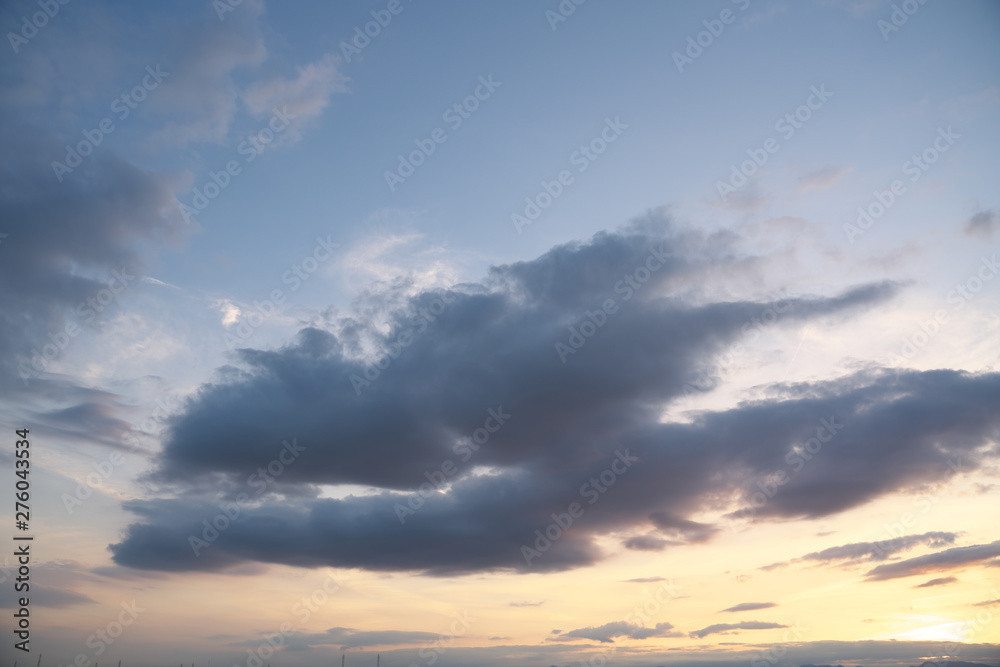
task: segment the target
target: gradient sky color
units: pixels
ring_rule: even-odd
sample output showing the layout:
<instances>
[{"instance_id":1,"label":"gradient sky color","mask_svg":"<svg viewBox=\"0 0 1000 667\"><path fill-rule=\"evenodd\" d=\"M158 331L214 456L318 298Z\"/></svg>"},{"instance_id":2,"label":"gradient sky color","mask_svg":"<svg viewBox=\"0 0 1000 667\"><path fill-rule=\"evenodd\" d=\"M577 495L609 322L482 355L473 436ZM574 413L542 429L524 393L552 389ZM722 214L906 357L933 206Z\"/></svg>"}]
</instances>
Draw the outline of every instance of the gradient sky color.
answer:
<instances>
[{"instance_id":1,"label":"gradient sky color","mask_svg":"<svg viewBox=\"0 0 1000 667\"><path fill-rule=\"evenodd\" d=\"M32 654L13 649L14 555L0 569L4 663L156 665L327 665L381 661L386 665L856 665L900 667L942 657L1000 665L1000 355L1000 200L1000 3L985 1L494 2L115 2L11 0L0 7L0 357L2 498L15 494L15 428L31 429ZM18 532L6 504L4 540Z\"/></svg>"}]
</instances>

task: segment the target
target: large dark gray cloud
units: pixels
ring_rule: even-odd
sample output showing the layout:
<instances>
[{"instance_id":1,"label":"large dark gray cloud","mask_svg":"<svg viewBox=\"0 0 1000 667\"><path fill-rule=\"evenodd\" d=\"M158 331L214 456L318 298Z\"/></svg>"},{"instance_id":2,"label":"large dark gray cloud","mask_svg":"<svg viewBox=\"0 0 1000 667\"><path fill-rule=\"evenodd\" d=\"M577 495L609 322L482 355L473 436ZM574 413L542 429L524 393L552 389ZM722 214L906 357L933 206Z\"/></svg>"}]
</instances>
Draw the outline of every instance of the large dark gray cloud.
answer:
<instances>
[{"instance_id":1,"label":"large dark gray cloud","mask_svg":"<svg viewBox=\"0 0 1000 667\"><path fill-rule=\"evenodd\" d=\"M121 57L116 49L135 34L113 19L105 22L94 17L110 18L105 8L83 6L50 22L31 45L0 64L0 182L0 232L5 235L0 244L0 395L10 401L27 401L35 411L45 404L76 410L80 420L74 426L73 413L37 415L39 422L69 429L58 435L85 436L93 426L95 441L113 440L112 396L79 388L84 382L51 372L84 338L118 314L120 295L141 289L142 272L156 249L179 242L187 230L173 193L183 184L177 175L143 168L121 154L123 136L142 127L135 112L125 123L109 109L116 97L142 80L147 61ZM66 172L67 146L73 146L82 157ZM96 129L100 120L111 116L115 129L106 135Z\"/></svg>"},{"instance_id":2,"label":"large dark gray cloud","mask_svg":"<svg viewBox=\"0 0 1000 667\"><path fill-rule=\"evenodd\" d=\"M39 383L59 381L44 374L53 359L62 357L78 335L114 315L117 305L103 293L112 288L117 293L138 288L144 263L137 246L143 242L168 242L176 239L183 224L169 178L146 171L111 155L93 155L59 184L49 164L62 148L45 132L26 126L0 132L0 166L5 184L0 191L0 214L7 237L0 246L0 391L6 393L45 388ZM55 346L47 356L45 345Z\"/></svg>"},{"instance_id":3,"label":"large dark gray cloud","mask_svg":"<svg viewBox=\"0 0 1000 667\"><path fill-rule=\"evenodd\" d=\"M304 328L295 343L279 350L241 350L238 365L203 387L172 422L155 477L184 491L186 496L125 503L140 519L112 549L115 563L151 570L212 570L247 561L419 571L438 575L489 570L546 571L587 565L603 558L595 538L618 533L629 546L653 548L707 541L720 528L689 518L739 489L747 506L755 480L783 469L791 478L757 515L780 518L823 516L863 504L886 493L949 477L948 458L961 454L969 467L997 452L991 443L1000 422L1000 375L939 371L866 371L832 381L778 385L762 398L723 411L702 413L689 423L660 423L663 407L684 394L686 380L736 343L752 338L754 318L781 311L776 326L850 316L893 295L893 285L865 285L833 297L787 297L781 301L716 301L691 295L691 285L709 272L737 272L754 263L718 238L641 226L556 248L535 260L495 267L483 283L421 293L378 314L392 326L377 338L384 345L412 329L414 313L450 301L360 395L349 378L365 373L360 353L373 334L364 320L341 319L326 330ZM188 538L204 534L204 521L220 513L213 489L225 489L230 498L278 457L290 437L304 448L210 545L196 556ZM609 297L619 306L577 352L562 362L554 347ZM789 461L826 420L838 424L821 457L796 471ZM627 302L616 284L654 255L665 262ZM585 512L550 548L538 535L575 501ZM443 479L442 469L454 473L417 510L400 518L396 511L430 478ZM372 487L371 493L334 499L310 497L306 489L342 482ZM511 416L473 453L469 438L493 410ZM620 451L635 460L616 473L614 486L595 494ZM525 545L541 550L536 558L525 558Z\"/></svg>"},{"instance_id":4,"label":"large dark gray cloud","mask_svg":"<svg viewBox=\"0 0 1000 667\"><path fill-rule=\"evenodd\" d=\"M259 23L264 3L247 0L223 22L209 6L117 16L105 7L83 5L47 25L30 46L0 63L0 180L0 397L78 411L82 419L60 434L118 447L110 419L94 420L96 413L110 418L115 398L100 392L81 396L81 380L55 373L59 360L72 355L79 338L99 330L119 313L120 294L141 290L143 273L161 248L179 243L191 228L184 221L175 193L190 189L189 176L145 168L138 162L178 164L162 153L153 155L149 148L179 149L192 142L223 142L240 107L234 71L257 67L267 55ZM144 81L154 87L138 106L127 109L117 97ZM79 164L66 158L70 145L81 157ZM113 122L107 134L96 129L103 119ZM49 415L39 414L39 424L49 423ZM117 292L108 304L108 287Z\"/></svg>"}]
</instances>

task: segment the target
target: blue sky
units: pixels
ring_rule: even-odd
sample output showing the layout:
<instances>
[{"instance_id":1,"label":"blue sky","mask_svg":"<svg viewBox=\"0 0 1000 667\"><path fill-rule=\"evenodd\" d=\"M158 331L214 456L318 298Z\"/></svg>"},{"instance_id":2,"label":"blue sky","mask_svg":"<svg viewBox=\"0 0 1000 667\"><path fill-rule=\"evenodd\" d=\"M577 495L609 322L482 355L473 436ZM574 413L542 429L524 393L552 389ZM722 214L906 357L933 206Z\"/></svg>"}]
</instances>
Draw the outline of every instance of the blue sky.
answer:
<instances>
[{"instance_id":1,"label":"blue sky","mask_svg":"<svg viewBox=\"0 0 1000 667\"><path fill-rule=\"evenodd\" d=\"M131 664L241 659L264 638L280 632L288 665L336 660L342 650L382 651L390 661L500 664L586 661L611 647L621 664L747 660L778 644L796 647L787 664L910 665L942 655L997 662L997 608L996 502L1000 318L996 255L1000 229L996 158L1000 153L1000 4L858 0L578 3L315 2L14 2L2 8L0 199L1 421L8 430L31 426L38 538L49 550L38 562L41 618L31 641L60 664L123 658ZM517 549L605 472L617 481L535 564ZM101 655L86 642L135 592L149 610ZM189 539L226 502L242 509L202 558ZM336 577L338 602L294 620L281 610L322 588ZM610 467L623 446L637 453L637 473ZM655 613L629 614L669 581ZM419 489L443 470L450 480L425 499ZM254 475L276 459L282 472L264 484ZM398 505L426 505L408 526ZM471 629L445 631L465 614L478 618ZM845 418L844 433L819 421ZM447 652L427 647L452 636Z\"/></svg>"}]
</instances>

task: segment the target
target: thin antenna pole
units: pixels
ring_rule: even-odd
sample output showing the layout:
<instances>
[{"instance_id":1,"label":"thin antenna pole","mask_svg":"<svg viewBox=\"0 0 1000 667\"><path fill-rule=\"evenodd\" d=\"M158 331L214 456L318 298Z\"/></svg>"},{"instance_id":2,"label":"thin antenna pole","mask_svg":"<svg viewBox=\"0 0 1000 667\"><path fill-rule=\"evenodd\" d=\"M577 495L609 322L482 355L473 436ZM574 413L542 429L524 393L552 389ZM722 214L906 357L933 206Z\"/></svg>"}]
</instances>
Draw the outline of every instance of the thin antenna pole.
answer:
<instances>
[{"instance_id":1,"label":"thin antenna pole","mask_svg":"<svg viewBox=\"0 0 1000 667\"><path fill-rule=\"evenodd\" d=\"M39 667L42 656L40 653L39 656L38 660L36 664L36 667Z\"/></svg>"}]
</instances>

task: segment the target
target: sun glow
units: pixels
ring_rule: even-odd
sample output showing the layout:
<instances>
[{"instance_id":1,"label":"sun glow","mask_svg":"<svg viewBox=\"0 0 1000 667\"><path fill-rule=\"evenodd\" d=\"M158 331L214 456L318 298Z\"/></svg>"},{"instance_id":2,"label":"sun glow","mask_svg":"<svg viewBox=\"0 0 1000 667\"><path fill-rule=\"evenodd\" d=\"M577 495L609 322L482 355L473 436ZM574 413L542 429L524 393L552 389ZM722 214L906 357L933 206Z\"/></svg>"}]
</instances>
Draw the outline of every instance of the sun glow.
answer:
<instances>
[{"instance_id":1,"label":"sun glow","mask_svg":"<svg viewBox=\"0 0 1000 667\"><path fill-rule=\"evenodd\" d=\"M911 629L890 634L881 639L887 639L916 641L965 641L969 624L962 621L956 621L947 617L927 616L910 616L905 623L899 624L909 626Z\"/></svg>"}]
</instances>

